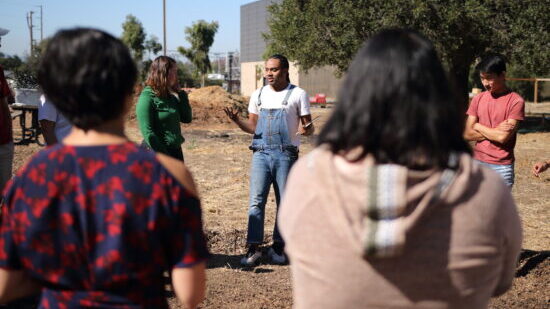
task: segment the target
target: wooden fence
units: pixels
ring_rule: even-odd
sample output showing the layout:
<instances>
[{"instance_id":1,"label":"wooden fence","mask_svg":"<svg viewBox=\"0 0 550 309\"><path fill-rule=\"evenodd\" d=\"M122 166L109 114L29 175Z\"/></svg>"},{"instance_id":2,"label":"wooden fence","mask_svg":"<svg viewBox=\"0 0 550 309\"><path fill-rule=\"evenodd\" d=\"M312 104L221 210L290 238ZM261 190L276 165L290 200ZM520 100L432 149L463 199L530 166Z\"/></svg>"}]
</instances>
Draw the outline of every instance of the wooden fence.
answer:
<instances>
[{"instance_id":1,"label":"wooden fence","mask_svg":"<svg viewBox=\"0 0 550 309\"><path fill-rule=\"evenodd\" d=\"M534 103L538 103L538 82L541 81L545 82L550 81L550 78L506 78L506 80L517 81L530 81L534 82Z\"/></svg>"}]
</instances>

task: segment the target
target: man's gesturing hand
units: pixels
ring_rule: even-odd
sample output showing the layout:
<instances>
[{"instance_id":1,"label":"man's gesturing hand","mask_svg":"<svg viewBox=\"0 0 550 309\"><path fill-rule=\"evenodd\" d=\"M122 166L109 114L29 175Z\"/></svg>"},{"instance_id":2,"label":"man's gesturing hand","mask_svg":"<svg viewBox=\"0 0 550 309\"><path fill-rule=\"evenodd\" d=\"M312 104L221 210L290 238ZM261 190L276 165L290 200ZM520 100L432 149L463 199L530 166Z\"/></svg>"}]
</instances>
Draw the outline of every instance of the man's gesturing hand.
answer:
<instances>
[{"instance_id":1,"label":"man's gesturing hand","mask_svg":"<svg viewBox=\"0 0 550 309\"><path fill-rule=\"evenodd\" d=\"M224 107L224 111L229 118L234 122L237 122L238 118L238 111L236 110L231 107Z\"/></svg>"}]
</instances>

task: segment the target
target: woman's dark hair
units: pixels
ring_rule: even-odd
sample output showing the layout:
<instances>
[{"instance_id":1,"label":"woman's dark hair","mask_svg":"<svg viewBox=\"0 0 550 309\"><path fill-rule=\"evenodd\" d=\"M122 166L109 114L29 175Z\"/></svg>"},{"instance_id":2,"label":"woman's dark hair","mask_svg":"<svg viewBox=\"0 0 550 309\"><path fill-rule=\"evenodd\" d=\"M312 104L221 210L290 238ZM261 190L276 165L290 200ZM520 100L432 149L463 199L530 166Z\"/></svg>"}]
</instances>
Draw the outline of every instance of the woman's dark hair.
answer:
<instances>
[{"instance_id":1,"label":"woman's dark hair","mask_svg":"<svg viewBox=\"0 0 550 309\"><path fill-rule=\"evenodd\" d=\"M91 129L120 116L125 110L124 102L128 95L132 94L137 74L136 67L126 46L118 39L103 31L85 28L76 28L58 31L50 41L42 58L38 72L39 83L46 96L56 107L73 125L84 130Z\"/></svg>"},{"instance_id":2,"label":"woman's dark hair","mask_svg":"<svg viewBox=\"0 0 550 309\"><path fill-rule=\"evenodd\" d=\"M165 56L160 56L153 60L150 66L148 76L145 84L151 87L157 96L160 97L165 98L169 96L172 87L169 83L169 74L172 68L176 67L176 62L173 58Z\"/></svg>"},{"instance_id":3,"label":"woman's dark hair","mask_svg":"<svg viewBox=\"0 0 550 309\"><path fill-rule=\"evenodd\" d=\"M506 71L506 61L503 55L497 54L490 54L484 57L483 57L481 61L476 65L476 71L484 73L491 73L495 74L500 75L501 73Z\"/></svg>"},{"instance_id":4,"label":"woman's dark hair","mask_svg":"<svg viewBox=\"0 0 550 309\"><path fill-rule=\"evenodd\" d=\"M331 117L319 135L318 144L327 144L333 153L343 153L361 147L362 151L355 160L359 160L372 153L377 163L394 163L414 169L422 169L447 166L449 154L453 152L470 152L470 148L462 137L464 122L464 110L455 98L434 48L430 41L414 30L388 29L380 32L372 37L359 51L350 66L342 86L337 104Z\"/></svg>"},{"instance_id":5,"label":"woman's dark hair","mask_svg":"<svg viewBox=\"0 0 550 309\"><path fill-rule=\"evenodd\" d=\"M289 68L289 63L288 59L284 56L280 54L273 54L275 55L271 55L267 60L272 59L276 59L280 61L281 67L288 70ZM290 83L289 72L287 72L287 82Z\"/></svg>"}]
</instances>

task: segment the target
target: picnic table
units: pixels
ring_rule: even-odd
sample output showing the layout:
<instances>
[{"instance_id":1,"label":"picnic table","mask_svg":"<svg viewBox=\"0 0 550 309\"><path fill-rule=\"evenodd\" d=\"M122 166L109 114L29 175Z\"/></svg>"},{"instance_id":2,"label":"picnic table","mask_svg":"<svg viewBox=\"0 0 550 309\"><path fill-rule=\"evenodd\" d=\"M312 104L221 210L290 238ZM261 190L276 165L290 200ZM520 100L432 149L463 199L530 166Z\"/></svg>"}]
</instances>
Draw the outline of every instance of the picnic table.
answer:
<instances>
[{"instance_id":1,"label":"picnic table","mask_svg":"<svg viewBox=\"0 0 550 309\"><path fill-rule=\"evenodd\" d=\"M19 123L21 130L21 135L19 139L14 136L14 144L19 145L26 145L32 143L36 143L41 146L44 146L44 144L39 138L42 132L41 131L38 120L38 105L32 104L18 103L14 103L10 106L12 110L12 120L19 118ZM30 114L31 118L30 124L27 122L27 114Z\"/></svg>"}]
</instances>

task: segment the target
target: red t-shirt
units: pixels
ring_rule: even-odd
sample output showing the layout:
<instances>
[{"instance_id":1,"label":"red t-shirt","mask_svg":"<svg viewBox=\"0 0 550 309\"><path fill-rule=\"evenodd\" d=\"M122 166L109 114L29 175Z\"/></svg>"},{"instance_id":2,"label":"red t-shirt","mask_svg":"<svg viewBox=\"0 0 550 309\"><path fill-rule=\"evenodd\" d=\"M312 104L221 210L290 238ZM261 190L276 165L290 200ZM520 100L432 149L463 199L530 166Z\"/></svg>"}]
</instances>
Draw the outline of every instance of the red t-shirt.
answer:
<instances>
[{"instance_id":1,"label":"red t-shirt","mask_svg":"<svg viewBox=\"0 0 550 309\"><path fill-rule=\"evenodd\" d=\"M0 145L6 144L12 141L12 126L11 115L7 106L0 106ZM4 73L2 66L0 66L0 99L8 97L11 93L9 89L8 84L5 78Z\"/></svg>"},{"instance_id":2,"label":"red t-shirt","mask_svg":"<svg viewBox=\"0 0 550 309\"><path fill-rule=\"evenodd\" d=\"M467 112L468 115L477 117L480 124L490 128L494 128L507 119L524 120L524 108L525 104L524 100L519 94L512 92L497 98L493 97L490 92L486 91L481 93L473 98ZM499 144L488 140L484 140L475 144L474 151L474 158L487 163L505 165L514 163L514 149L516 142L516 133L504 144Z\"/></svg>"}]
</instances>

